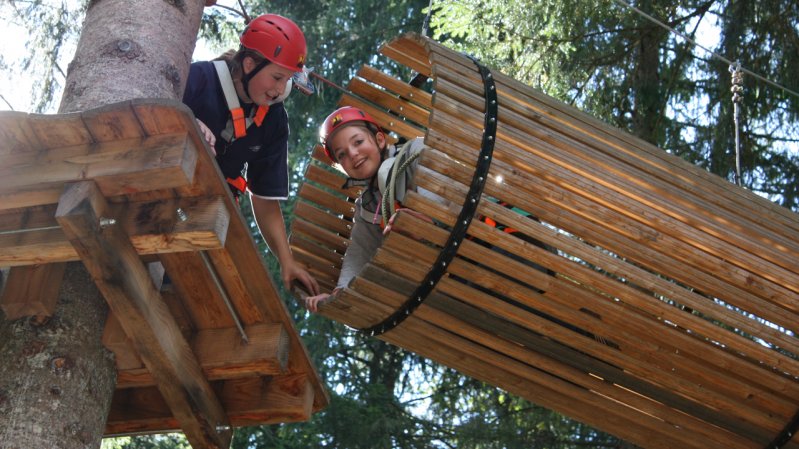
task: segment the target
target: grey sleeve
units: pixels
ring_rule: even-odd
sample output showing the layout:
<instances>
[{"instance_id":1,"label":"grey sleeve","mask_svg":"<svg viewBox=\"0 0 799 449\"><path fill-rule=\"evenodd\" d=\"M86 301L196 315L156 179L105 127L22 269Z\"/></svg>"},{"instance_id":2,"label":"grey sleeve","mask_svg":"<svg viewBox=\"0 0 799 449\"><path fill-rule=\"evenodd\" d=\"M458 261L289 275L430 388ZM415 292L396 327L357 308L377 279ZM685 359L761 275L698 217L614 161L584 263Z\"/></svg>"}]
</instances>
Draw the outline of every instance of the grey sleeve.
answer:
<instances>
[{"instance_id":1,"label":"grey sleeve","mask_svg":"<svg viewBox=\"0 0 799 449\"><path fill-rule=\"evenodd\" d=\"M354 223L350 240L350 244L346 251L343 259L342 266L336 288L345 288L350 282L363 268L372 258L382 243L382 231L379 225L373 224L363 219L361 215L361 210L360 199L357 199L355 206Z\"/></svg>"}]
</instances>

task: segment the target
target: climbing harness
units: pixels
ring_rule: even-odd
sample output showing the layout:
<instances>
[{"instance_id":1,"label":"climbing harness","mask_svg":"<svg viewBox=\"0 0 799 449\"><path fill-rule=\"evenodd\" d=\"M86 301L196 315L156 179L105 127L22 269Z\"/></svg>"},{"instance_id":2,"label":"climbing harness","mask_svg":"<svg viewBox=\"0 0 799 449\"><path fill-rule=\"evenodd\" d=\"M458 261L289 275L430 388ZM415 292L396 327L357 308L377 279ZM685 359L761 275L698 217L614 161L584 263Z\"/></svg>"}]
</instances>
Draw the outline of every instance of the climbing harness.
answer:
<instances>
[{"instance_id":1,"label":"climbing harness","mask_svg":"<svg viewBox=\"0 0 799 449\"><path fill-rule=\"evenodd\" d=\"M246 136L246 129L254 122L257 127L261 125L268 111L269 106L258 106L257 110L254 117L245 117L243 108L241 107L229 69L225 61L213 61L216 70L220 81L228 108L231 114L231 118L226 127L221 133L221 137L229 142L242 137ZM284 94L290 91L290 85L287 85Z\"/></svg>"},{"instance_id":2,"label":"climbing harness","mask_svg":"<svg viewBox=\"0 0 799 449\"><path fill-rule=\"evenodd\" d=\"M382 321L370 327L359 329L362 333L371 336L378 336L394 328L408 317L430 294L446 271L447 267L455 256L476 211L483 191L491 163L496 134L498 105L495 85L491 72L475 59L471 58L479 70L484 86L485 108L483 137L480 151L471 183L463 206L445 244L432 267L425 276L422 282L402 305L393 313Z\"/></svg>"}]
</instances>

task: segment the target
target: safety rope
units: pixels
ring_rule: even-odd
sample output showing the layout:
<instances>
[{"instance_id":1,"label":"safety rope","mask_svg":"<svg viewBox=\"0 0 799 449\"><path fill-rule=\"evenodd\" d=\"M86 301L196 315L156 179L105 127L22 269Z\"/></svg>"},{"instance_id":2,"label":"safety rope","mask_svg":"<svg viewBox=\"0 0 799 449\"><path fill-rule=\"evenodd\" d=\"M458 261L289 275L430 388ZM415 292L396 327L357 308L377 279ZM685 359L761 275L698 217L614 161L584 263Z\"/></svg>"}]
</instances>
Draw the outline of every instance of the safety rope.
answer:
<instances>
[{"instance_id":1,"label":"safety rope","mask_svg":"<svg viewBox=\"0 0 799 449\"><path fill-rule=\"evenodd\" d=\"M739 61L734 64L730 65L729 69L732 75L731 80L732 85L731 89L732 95L733 109L735 148L735 181L738 186L742 186L741 159L740 136L740 105L742 100L743 88L743 74Z\"/></svg>"},{"instance_id":2,"label":"safety rope","mask_svg":"<svg viewBox=\"0 0 799 449\"><path fill-rule=\"evenodd\" d=\"M400 164L397 164L406 153L408 146L402 148L396 156L395 162L392 169L388 185L381 201L381 212L383 219L383 223L388 224L392 214L393 214L393 206L396 201L396 194L395 190L396 186L396 179L400 176L404 176L405 170L421 155L421 151L412 155Z\"/></svg>"},{"instance_id":3,"label":"safety rope","mask_svg":"<svg viewBox=\"0 0 799 449\"><path fill-rule=\"evenodd\" d=\"M485 108L483 137L480 151L471 183L463 205L456 221L444 246L441 250L435 262L422 281L413 292L397 310L382 321L370 327L359 329L363 333L372 336L380 335L392 329L402 322L416 310L432 291L446 271L457 252L477 209L487 178L492 158L496 134L498 105L494 81L491 72L476 60L472 58L480 73L484 86Z\"/></svg>"}]
</instances>

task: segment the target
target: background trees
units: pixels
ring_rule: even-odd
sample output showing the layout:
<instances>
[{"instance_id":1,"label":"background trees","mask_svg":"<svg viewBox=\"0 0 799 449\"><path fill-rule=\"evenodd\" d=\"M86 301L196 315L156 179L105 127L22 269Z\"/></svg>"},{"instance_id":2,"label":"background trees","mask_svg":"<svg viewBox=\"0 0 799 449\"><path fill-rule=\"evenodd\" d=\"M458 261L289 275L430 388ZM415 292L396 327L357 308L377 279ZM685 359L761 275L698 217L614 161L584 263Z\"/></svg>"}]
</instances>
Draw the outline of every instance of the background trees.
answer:
<instances>
[{"instance_id":1,"label":"background trees","mask_svg":"<svg viewBox=\"0 0 799 449\"><path fill-rule=\"evenodd\" d=\"M309 65L331 82L342 86L365 62L409 80L410 74L374 56L380 43L406 31L421 32L428 6L432 4L431 33L438 40L475 56L491 66L732 181L735 163L729 64L643 16L619 0L433 0L400 0L381 2L362 0L242 1L250 15L268 11L293 17L305 31L309 42ZM623 447L623 442L382 342L364 338L338 324L308 314L286 295L306 343L332 394L331 406L308 423L240 429L236 432L232 447L329 448L528 448ZM661 0L639 0L632 6L716 53L789 90L782 89L751 75L745 75L742 126L743 185L787 207L799 212L799 100L796 76L799 60L799 5L789 0L684 0L678 3ZM82 2L3 1L2 19L28 26L31 38L24 61L1 60L3 69L36 73L36 85L25 110L51 111L63 84L65 70L63 54L68 53L82 17ZM310 98L295 94L288 100L292 133L293 188L299 187L320 122L334 106L341 93L333 86L318 82L318 93ZM243 19L224 7L207 8L200 31L213 55L234 45ZM182 447L179 437L123 439L112 444L132 449ZM287 202L285 213L290 222L293 203ZM238 2L219 2L240 9Z\"/></svg>"}]
</instances>

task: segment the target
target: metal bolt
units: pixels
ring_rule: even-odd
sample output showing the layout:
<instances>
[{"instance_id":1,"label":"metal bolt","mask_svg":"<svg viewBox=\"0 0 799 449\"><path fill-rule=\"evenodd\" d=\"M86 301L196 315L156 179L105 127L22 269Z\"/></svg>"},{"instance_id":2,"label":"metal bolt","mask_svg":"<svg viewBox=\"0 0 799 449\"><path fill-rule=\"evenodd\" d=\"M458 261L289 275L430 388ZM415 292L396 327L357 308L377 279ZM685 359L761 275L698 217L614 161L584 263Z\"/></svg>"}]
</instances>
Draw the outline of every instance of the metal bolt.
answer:
<instances>
[{"instance_id":1,"label":"metal bolt","mask_svg":"<svg viewBox=\"0 0 799 449\"><path fill-rule=\"evenodd\" d=\"M103 229L116 224L116 220L113 218L100 217L99 222L99 227Z\"/></svg>"},{"instance_id":2,"label":"metal bolt","mask_svg":"<svg viewBox=\"0 0 799 449\"><path fill-rule=\"evenodd\" d=\"M180 207L176 209L176 213L179 221L184 222L188 220L188 216L186 212L181 208Z\"/></svg>"},{"instance_id":3,"label":"metal bolt","mask_svg":"<svg viewBox=\"0 0 799 449\"><path fill-rule=\"evenodd\" d=\"M228 425L217 425L216 427L216 431L219 432L226 432L231 430L231 427Z\"/></svg>"}]
</instances>

